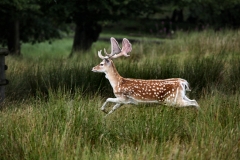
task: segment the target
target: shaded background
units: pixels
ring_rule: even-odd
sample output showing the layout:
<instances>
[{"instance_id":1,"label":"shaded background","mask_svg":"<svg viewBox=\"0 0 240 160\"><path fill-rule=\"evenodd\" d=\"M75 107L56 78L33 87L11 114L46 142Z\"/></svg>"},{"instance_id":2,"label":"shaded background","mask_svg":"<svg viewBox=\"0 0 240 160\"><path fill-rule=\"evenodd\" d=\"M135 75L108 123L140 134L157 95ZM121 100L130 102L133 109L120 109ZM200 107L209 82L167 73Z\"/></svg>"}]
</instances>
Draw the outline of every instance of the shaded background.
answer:
<instances>
[{"instance_id":1,"label":"shaded background","mask_svg":"<svg viewBox=\"0 0 240 160\"><path fill-rule=\"evenodd\" d=\"M179 30L203 30L206 28L211 28L217 31L227 27L233 29L240 27L240 1L238 0L160 0L104 0L100 1L96 0L72 0L68 1L62 0L1 0L0 5L0 43L3 47L7 47L11 54L21 55L21 44L27 42L35 43L45 41L49 41L71 35L73 38L73 44L69 54L71 56L78 51L85 51L91 48L92 43L97 41L101 32L122 33L138 36L148 35L166 39L170 35Z\"/></svg>"}]
</instances>

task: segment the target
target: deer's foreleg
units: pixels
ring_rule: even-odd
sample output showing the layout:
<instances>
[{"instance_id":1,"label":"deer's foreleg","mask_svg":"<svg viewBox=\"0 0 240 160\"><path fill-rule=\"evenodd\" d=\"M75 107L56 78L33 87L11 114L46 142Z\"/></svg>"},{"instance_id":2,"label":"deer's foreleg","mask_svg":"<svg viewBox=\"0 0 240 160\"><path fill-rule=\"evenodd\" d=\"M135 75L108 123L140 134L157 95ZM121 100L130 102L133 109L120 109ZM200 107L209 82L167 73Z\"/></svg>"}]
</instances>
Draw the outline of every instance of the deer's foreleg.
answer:
<instances>
[{"instance_id":1,"label":"deer's foreleg","mask_svg":"<svg viewBox=\"0 0 240 160\"><path fill-rule=\"evenodd\" d=\"M107 114L107 110L106 112L105 107L108 101L105 101L101 108L101 112L102 111Z\"/></svg>"},{"instance_id":2,"label":"deer's foreleg","mask_svg":"<svg viewBox=\"0 0 240 160\"><path fill-rule=\"evenodd\" d=\"M106 116L107 116L112 113L123 104L118 103L114 105L112 109Z\"/></svg>"},{"instance_id":3,"label":"deer's foreleg","mask_svg":"<svg viewBox=\"0 0 240 160\"><path fill-rule=\"evenodd\" d=\"M108 102L117 103L110 112L112 113L113 111L119 107L121 106L116 106L121 103L119 99L120 98L108 98L104 103L101 108L102 111L107 114L107 110L106 112L105 107ZM108 114L110 114L109 112Z\"/></svg>"}]
</instances>

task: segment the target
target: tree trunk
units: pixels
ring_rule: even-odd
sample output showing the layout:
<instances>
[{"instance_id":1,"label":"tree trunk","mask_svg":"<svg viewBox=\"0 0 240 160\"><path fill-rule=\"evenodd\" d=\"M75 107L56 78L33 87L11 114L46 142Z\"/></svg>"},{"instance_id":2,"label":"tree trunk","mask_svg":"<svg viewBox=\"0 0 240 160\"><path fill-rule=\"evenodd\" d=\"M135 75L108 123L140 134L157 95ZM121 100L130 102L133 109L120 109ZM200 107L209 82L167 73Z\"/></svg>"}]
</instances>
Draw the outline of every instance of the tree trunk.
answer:
<instances>
[{"instance_id":1,"label":"tree trunk","mask_svg":"<svg viewBox=\"0 0 240 160\"><path fill-rule=\"evenodd\" d=\"M19 21L17 20L13 21L15 22L10 22L9 27L8 42L7 46L8 44L8 47L9 53L15 55L20 55L20 47L19 32Z\"/></svg>"},{"instance_id":2,"label":"tree trunk","mask_svg":"<svg viewBox=\"0 0 240 160\"><path fill-rule=\"evenodd\" d=\"M183 22L184 20L183 9L180 9L178 13L178 22Z\"/></svg>"},{"instance_id":3,"label":"tree trunk","mask_svg":"<svg viewBox=\"0 0 240 160\"><path fill-rule=\"evenodd\" d=\"M183 9L174 9L173 13L172 14L171 21L176 22L183 22L184 18L183 13Z\"/></svg>"},{"instance_id":4,"label":"tree trunk","mask_svg":"<svg viewBox=\"0 0 240 160\"><path fill-rule=\"evenodd\" d=\"M89 22L87 23L77 23L76 26L75 31L74 40L71 53L70 52L70 57L73 56L74 53L77 53L77 51L86 51L91 48L92 43L97 41L98 38L101 31L101 26L98 24L94 22Z\"/></svg>"},{"instance_id":5,"label":"tree trunk","mask_svg":"<svg viewBox=\"0 0 240 160\"><path fill-rule=\"evenodd\" d=\"M8 53L8 51L4 49L0 49L0 110L2 106L2 102L4 101L5 97L5 86L7 83L8 82L5 77L5 71L7 68L7 66L5 64L5 57Z\"/></svg>"}]
</instances>

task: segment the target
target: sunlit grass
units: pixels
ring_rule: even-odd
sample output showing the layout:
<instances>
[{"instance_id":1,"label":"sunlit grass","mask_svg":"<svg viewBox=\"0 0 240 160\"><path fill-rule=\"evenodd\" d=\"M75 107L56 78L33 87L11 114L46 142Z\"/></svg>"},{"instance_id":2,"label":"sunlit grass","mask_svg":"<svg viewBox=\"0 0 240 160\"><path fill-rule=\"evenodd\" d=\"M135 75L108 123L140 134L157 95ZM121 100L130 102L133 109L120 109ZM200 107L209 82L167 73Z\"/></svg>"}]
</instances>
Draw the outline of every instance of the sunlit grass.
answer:
<instances>
[{"instance_id":1,"label":"sunlit grass","mask_svg":"<svg viewBox=\"0 0 240 160\"><path fill-rule=\"evenodd\" d=\"M46 42L38 43L33 45L28 43L27 44L23 44L21 48L22 56L35 59L44 58L48 59L47 58L51 59L57 57L67 57L71 50L72 44L72 38L66 38L64 39L57 40L50 42Z\"/></svg>"}]
</instances>

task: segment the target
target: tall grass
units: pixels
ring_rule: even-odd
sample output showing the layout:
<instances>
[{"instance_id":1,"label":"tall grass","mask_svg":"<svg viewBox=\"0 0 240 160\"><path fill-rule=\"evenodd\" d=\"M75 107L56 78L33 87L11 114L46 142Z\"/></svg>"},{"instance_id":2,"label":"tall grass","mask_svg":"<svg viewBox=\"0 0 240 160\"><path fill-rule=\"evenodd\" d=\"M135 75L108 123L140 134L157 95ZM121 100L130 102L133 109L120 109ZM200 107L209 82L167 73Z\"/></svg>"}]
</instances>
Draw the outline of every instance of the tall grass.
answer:
<instances>
[{"instance_id":1,"label":"tall grass","mask_svg":"<svg viewBox=\"0 0 240 160\"><path fill-rule=\"evenodd\" d=\"M107 97L113 96L112 89L104 75L91 72L91 68L101 62L97 55L97 50L105 48L109 49L109 44L105 42L99 42L94 45L92 50L77 57L68 58L68 50L64 50L71 47L71 43L66 39L48 44L39 44L33 48L26 43L23 47L23 58L7 57L6 63L9 67L6 74L11 83L6 87L6 100L0 114L0 159L139 159L240 159L240 116L239 75L240 65L239 56L240 52L238 40L240 36L238 31L225 31L221 32L205 31L200 33L177 34L176 39L159 44L139 43L134 43L130 58L120 58L114 60L117 70L124 77L152 79L161 78L181 77L187 79L191 85L192 91L189 96L196 99L202 108L201 112L197 112L192 108L183 108L179 109L157 105L141 104L137 106L131 105L125 105L106 118L99 108ZM42 54L42 48L48 52ZM66 46L61 48L56 46Z\"/></svg>"}]
</instances>

